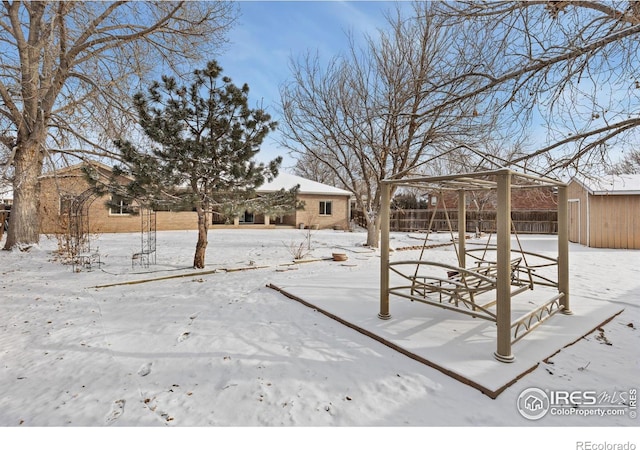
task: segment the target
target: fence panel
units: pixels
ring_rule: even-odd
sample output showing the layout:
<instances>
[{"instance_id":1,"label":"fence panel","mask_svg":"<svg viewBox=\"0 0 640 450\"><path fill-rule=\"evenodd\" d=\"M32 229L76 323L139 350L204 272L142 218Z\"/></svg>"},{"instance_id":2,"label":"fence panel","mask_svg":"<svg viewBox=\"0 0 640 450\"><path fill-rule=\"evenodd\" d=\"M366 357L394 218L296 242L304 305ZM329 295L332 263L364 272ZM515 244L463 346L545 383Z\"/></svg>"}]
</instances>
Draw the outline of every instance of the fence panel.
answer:
<instances>
[{"instance_id":1,"label":"fence panel","mask_svg":"<svg viewBox=\"0 0 640 450\"><path fill-rule=\"evenodd\" d=\"M557 217L557 210L534 210L532 211L512 211L512 223L514 228L518 233L549 234L556 234L558 230ZM405 232L427 231L434 210L392 210L390 218L390 231ZM496 229L496 211L466 211L466 231L472 233L478 232L495 233ZM458 231L458 210L451 211L437 210L430 231ZM366 227L365 215L360 211L354 210L351 217L360 227Z\"/></svg>"}]
</instances>

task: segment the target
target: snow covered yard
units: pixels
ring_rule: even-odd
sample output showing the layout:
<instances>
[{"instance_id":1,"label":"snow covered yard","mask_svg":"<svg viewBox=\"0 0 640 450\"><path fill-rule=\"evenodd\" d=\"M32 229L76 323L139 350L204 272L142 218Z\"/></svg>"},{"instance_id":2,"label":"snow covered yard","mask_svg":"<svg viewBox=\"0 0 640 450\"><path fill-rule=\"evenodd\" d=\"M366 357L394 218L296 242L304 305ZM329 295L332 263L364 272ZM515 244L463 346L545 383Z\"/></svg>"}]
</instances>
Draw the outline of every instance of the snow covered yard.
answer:
<instances>
[{"instance_id":1,"label":"snow covered yard","mask_svg":"<svg viewBox=\"0 0 640 450\"><path fill-rule=\"evenodd\" d=\"M140 234L98 235L91 244L100 251L102 265L75 273L55 260L56 241L43 237L40 246L27 251L0 252L0 347L1 355L0 378L4 392L0 401L0 425L7 427L136 427L169 426L187 427L282 426L310 427L537 426L606 427L620 437L639 424L628 415L614 416L549 415L538 421L528 420L517 412L518 395L530 386L545 390L627 392L638 387L640 327L640 252L591 249L572 244L570 264L572 295L620 305L625 310L604 326L548 359L494 400L436 370L419 363L265 287L268 283L287 285L311 278L329 284L351 272L378 270L378 254L362 246L366 234L323 230L311 232L313 262L292 265L291 247L304 242L308 232L300 230L210 230L206 269L193 276L171 277L195 273L191 268L196 232L158 232L157 263L146 269L131 262L131 255L140 249ZM422 244L415 234L395 233L391 245L399 249ZM348 253L347 263L328 260L337 249ZM575 445L576 436L586 436L595 431L579 428L566 438ZM102 286L161 277L166 279L142 283ZM538 243L555 238L523 236ZM451 246L430 250L451 253Z\"/></svg>"}]
</instances>

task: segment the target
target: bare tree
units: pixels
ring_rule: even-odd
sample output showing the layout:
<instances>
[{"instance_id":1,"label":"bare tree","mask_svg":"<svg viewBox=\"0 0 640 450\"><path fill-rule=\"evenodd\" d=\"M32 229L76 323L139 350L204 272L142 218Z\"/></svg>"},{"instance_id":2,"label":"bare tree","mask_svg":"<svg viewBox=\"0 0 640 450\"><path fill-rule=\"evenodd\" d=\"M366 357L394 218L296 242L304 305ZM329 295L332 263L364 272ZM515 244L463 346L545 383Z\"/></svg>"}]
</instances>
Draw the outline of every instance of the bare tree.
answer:
<instances>
[{"instance_id":1,"label":"bare tree","mask_svg":"<svg viewBox=\"0 0 640 450\"><path fill-rule=\"evenodd\" d=\"M293 169L295 174L302 177L322 183L341 188L348 188L348 186L342 186L340 181L336 176L333 170L319 159L315 158L311 153L306 153L298 155L296 163ZM318 149L312 153L318 154L322 154L322 149Z\"/></svg>"},{"instance_id":2,"label":"bare tree","mask_svg":"<svg viewBox=\"0 0 640 450\"><path fill-rule=\"evenodd\" d=\"M415 3L412 17L406 17L398 10L389 17L389 30L380 32L375 38L369 37L365 48L358 48L352 39L349 53L335 58L324 69L318 58L310 55L292 61L292 81L281 88L283 145L302 158L311 158L320 162L322 167L330 169L341 185L355 193L357 206L365 212L368 234L366 244L377 247L379 238L380 180L412 174L431 159L450 153L464 143L468 144L481 139L483 133L492 128L494 122L491 114L479 114L484 95L471 96L457 103L440 107L450 97L461 97L462 93L474 88L475 80L456 76L470 71L469 58L459 58L457 53L471 51L458 39L461 34L458 24L434 13L434 4L429 2ZM473 51L482 47L480 42Z\"/></svg>"},{"instance_id":3,"label":"bare tree","mask_svg":"<svg viewBox=\"0 0 640 450\"><path fill-rule=\"evenodd\" d=\"M622 160L611 167L609 171L612 174L620 175L627 174L640 174L640 150L634 149L626 154Z\"/></svg>"},{"instance_id":4,"label":"bare tree","mask_svg":"<svg viewBox=\"0 0 640 450\"><path fill-rule=\"evenodd\" d=\"M156 69L178 68L187 61L211 57L212 49L218 48L236 17L235 6L227 1L187 2L77 2L5 1L0 8L0 142L5 147L0 154L3 175L10 178L13 184L14 202L5 250L17 245L38 243L39 237L38 202L38 178L46 161L62 156L115 156L109 149L108 143L121 135L126 126L132 122L131 93L140 88L140 80Z\"/></svg>"},{"instance_id":5,"label":"bare tree","mask_svg":"<svg viewBox=\"0 0 640 450\"><path fill-rule=\"evenodd\" d=\"M640 96L640 80L638 76L640 49L640 3L635 1L536 1L482 2L463 1L452 3L438 3L444 13L466 25L464 32L471 36L483 33L495 50L486 57L499 58L500 64L482 65L459 76L478 81L476 88L448 98L447 103L454 104L483 92L493 92L492 107L501 110L505 121L511 121L529 135L530 145L525 153L511 158L509 162L536 167L545 174L563 171L581 172L604 168L608 162L610 149L627 147L638 141ZM427 108L420 112L428 115L437 109Z\"/></svg>"}]
</instances>

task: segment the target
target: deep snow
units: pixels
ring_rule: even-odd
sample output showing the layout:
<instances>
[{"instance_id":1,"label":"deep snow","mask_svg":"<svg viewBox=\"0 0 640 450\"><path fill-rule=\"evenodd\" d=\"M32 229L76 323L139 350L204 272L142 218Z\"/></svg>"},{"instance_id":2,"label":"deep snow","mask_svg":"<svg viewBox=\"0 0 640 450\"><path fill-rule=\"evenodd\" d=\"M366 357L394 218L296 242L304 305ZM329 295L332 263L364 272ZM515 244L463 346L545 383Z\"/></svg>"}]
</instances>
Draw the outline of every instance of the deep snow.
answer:
<instances>
[{"instance_id":1,"label":"deep snow","mask_svg":"<svg viewBox=\"0 0 640 450\"><path fill-rule=\"evenodd\" d=\"M437 371L412 360L268 288L265 284L292 284L311 277L330 283L348 271L377 271L378 254L364 250L365 232L311 231L311 252L307 257L321 260L292 266L290 248L303 243L310 233L302 230L216 230L210 230L206 269L195 275L143 283L95 288L101 285L195 273L191 267L196 232L158 232L157 263L146 269L130 260L140 245L140 234L108 234L92 237L92 247L99 250L102 265L76 272L55 258L56 241L43 236L41 244L27 251L0 252L0 348L2 353L0 375L4 392L0 401L0 424L7 439L18 438L25 442L45 442L62 434L69 443L90 441L94 445L108 445L95 436L123 436L123 432L105 432L112 427L136 427L125 432L161 448L185 441L185 429L208 440L211 433L241 442L259 439L268 447L318 446L327 440L338 445L355 438L369 446L384 448L399 440L412 439L428 447L437 436L477 448L493 448L511 438L519 449L538 448L553 440L552 448L575 448L579 439L600 443L636 442L638 420L625 416L548 416L536 422L523 418L516 409L518 395L528 386L545 390L627 392L638 387L640 263L638 251L591 249L571 244L571 286L576 295L623 305L624 311L598 330L550 358L494 400ZM420 244L419 234L393 233L392 246L399 249ZM325 260L338 248L349 255L348 264ZM151 432L157 426L177 428L172 434ZM57 427L28 432L29 427ZM406 251L396 251L391 257L406 256ZM233 427L253 427L249 433ZM471 427L464 430L434 427ZM452 251L449 246L432 251Z\"/></svg>"}]
</instances>

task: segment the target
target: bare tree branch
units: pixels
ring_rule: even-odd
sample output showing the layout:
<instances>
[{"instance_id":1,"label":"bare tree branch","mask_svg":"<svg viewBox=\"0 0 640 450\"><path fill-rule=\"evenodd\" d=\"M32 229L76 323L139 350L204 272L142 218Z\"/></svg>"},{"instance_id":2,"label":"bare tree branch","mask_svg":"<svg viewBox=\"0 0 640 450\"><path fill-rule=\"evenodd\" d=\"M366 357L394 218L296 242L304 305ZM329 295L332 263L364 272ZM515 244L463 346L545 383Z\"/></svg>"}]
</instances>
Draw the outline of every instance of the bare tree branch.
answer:
<instances>
[{"instance_id":1,"label":"bare tree branch","mask_svg":"<svg viewBox=\"0 0 640 450\"><path fill-rule=\"evenodd\" d=\"M504 120L512 120L524 132L536 127L545 133L545 143L537 142L539 147L515 159L512 163L539 162L548 172L575 166L581 160L599 156L602 167L606 162L605 148L637 142L638 132L636 116L640 107L639 85L637 77L639 61L640 8L637 2L618 1L612 2L572 1L484 2L440 3L442 10L454 22L468 24L465 32L476 34L492 30L486 36L490 39L501 64L493 65L494 70L475 70L459 74L460 78L471 78L479 81L478 87L446 101L452 105L478 93L487 93L493 96L492 107L504 111ZM435 110L431 108L421 112L428 115Z\"/></svg>"}]
</instances>

